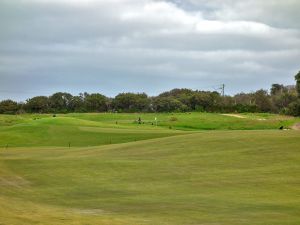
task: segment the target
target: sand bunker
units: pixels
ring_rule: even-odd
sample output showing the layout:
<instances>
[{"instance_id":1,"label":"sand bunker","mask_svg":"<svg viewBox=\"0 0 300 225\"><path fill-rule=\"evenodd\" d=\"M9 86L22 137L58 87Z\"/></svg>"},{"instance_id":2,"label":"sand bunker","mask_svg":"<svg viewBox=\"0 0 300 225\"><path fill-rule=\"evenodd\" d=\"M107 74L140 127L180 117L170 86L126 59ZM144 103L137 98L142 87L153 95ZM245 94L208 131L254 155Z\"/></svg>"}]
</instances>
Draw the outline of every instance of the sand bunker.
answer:
<instances>
[{"instance_id":1,"label":"sand bunker","mask_svg":"<svg viewBox=\"0 0 300 225\"><path fill-rule=\"evenodd\" d=\"M221 115L227 116L239 118L245 119L246 117L241 115L235 114L223 114Z\"/></svg>"}]
</instances>

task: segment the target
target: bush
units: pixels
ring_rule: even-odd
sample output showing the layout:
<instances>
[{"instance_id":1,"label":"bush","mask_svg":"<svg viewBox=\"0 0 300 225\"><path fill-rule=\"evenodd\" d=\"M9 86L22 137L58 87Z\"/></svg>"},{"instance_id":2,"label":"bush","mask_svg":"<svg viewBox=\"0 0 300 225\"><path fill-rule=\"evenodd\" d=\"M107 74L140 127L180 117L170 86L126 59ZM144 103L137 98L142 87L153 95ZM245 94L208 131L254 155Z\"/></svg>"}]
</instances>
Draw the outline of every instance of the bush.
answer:
<instances>
[{"instance_id":1,"label":"bush","mask_svg":"<svg viewBox=\"0 0 300 225\"><path fill-rule=\"evenodd\" d=\"M15 102L11 100L5 100L0 102L0 114L15 114L18 110L18 106L17 102Z\"/></svg>"},{"instance_id":2,"label":"bush","mask_svg":"<svg viewBox=\"0 0 300 225\"><path fill-rule=\"evenodd\" d=\"M291 103L288 107L287 112L289 115L296 116L300 116L300 100L296 100L298 101Z\"/></svg>"}]
</instances>

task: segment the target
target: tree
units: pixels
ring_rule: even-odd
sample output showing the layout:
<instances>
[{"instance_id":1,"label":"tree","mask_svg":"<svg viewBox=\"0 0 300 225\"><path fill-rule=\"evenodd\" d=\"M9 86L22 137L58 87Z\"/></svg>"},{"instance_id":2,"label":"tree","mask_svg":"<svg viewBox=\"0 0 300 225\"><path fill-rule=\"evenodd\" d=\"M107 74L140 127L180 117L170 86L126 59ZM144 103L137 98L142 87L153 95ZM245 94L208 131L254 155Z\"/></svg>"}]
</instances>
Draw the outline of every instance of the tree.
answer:
<instances>
[{"instance_id":1,"label":"tree","mask_svg":"<svg viewBox=\"0 0 300 225\"><path fill-rule=\"evenodd\" d=\"M50 109L51 107L52 112L55 112L66 113L70 111L70 104L73 96L71 94L63 92L58 92L49 97Z\"/></svg>"},{"instance_id":2,"label":"tree","mask_svg":"<svg viewBox=\"0 0 300 225\"><path fill-rule=\"evenodd\" d=\"M272 84L271 91L271 95L275 95L281 92L282 93L284 89L284 85L278 84Z\"/></svg>"},{"instance_id":3,"label":"tree","mask_svg":"<svg viewBox=\"0 0 300 225\"><path fill-rule=\"evenodd\" d=\"M297 100L297 94L296 89L294 86L290 86L278 85L276 86L272 85L271 94L271 99L273 107L273 112L278 113L286 113L288 109L288 106L293 102Z\"/></svg>"},{"instance_id":4,"label":"tree","mask_svg":"<svg viewBox=\"0 0 300 225\"><path fill-rule=\"evenodd\" d=\"M85 97L84 101L86 109L89 112L102 112L107 111L108 107L107 106L107 97L103 95L96 93L92 94L86 94Z\"/></svg>"},{"instance_id":5,"label":"tree","mask_svg":"<svg viewBox=\"0 0 300 225\"><path fill-rule=\"evenodd\" d=\"M169 91L165 92L164 92L158 95L160 96L157 97L171 97L180 98L180 96L186 95L184 96L189 96L193 95L194 91L190 89L183 88L181 89L176 88Z\"/></svg>"},{"instance_id":6,"label":"tree","mask_svg":"<svg viewBox=\"0 0 300 225\"><path fill-rule=\"evenodd\" d=\"M240 94L236 94L233 98L234 104L233 111L241 113L246 112L256 112L257 110L257 108L255 104L254 103L253 93L238 93Z\"/></svg>"},{"instance_id":7,"label":"tree","mask_svg":"<svg viewBox=\"0 0 300 225\"><path fill-rule=\"evenodd\" d=\"M45 113L49 112L49 98L45 96L38 96L27 100L27 101L24 107L27 112L34 113Z\"/></svg>"},{"instance_id":8,"label":"tree","mask_svg":"<svg viewBox=\"0 0 300 225\"><path fill-rule=\"evenodd\" d=\"M121 111L124 112L137 112L148 111L148 110L150 107L150 100L146 94L144 93L136 93L138 94L132 93L121 93L116 96L112 103L115 110Z\"/></svg>"},{"instance_id":9,"label":"tree","mask_svg":"<svg viewBox=\"0 0 300 225\"><path fill-rule=\"evenodd\" d=\"M299 99L296 101L291 103L288 107L288 114L294 116L300 116L300 99Z\"/></svg>"},{"instance_id":10,"label":"tree","mask_svg":"<svg viewBox=\"0 0 300 225\"><path fill-rule=\"evenodd\" d=\"M185 105L181 102L173 97L169 97L156 97L153 101L153 107L156 112L177 112L186 111L186 105Z\"/></svg>"},{"instance_id":11,"label":"tree","mask_svg":"<svg viewBox=\"0 0 300 225\"><path fill-rule=\"evenodd\" d=\"M0 113L20 113L24 108L27 112L40 113L47 113L52 112L57 113L80 112L106 112L110 111L129 112L184 112L189 111L222 112L268 112L298 115L300 96L300 71L295 75L296 85L291 85L285 86L281 84L272 84L270 92L262 89L251 93L240 93L233 96L222 96L217 92L193 90L184 88L180 89L176 88L162 93L155 97L149 97L144 93L120 93L114 98L108 98L102 94L96 93L90 94L86 93L75 96L65 92L57 92L49 97L43 96L38 96L27 100L26 105L8 100L2 101L0 107Z\"/></svg>"},{"instance_id":12,"label":"tree","mask_svg":"<svg viewBox=\"0 0 300 225\"><path fill-rule=\"evenodd\" d=\"M296 88L298 95L299 99L300 97L300 70L295 76L296 84Z\"/></svg>"},{"instance_id":13,"label":"tree","mask_svg":"<svg viewBox=\"0 0 300 225\"><path fill-rule=\"evenodd\" d=\"M195 92L196 91L192 91L194 90L184 88L180 89L176 88L177 89L173 89L170 91L164 92L159 95L158 97L169 97L175 99L179 101L183 104L187 111L192 109L191 103L191 99Z\"/></svg>"},{"instance_id":14,"label":"tree","mask_svg":"<svg viewBox=\"0 0 300 225\"><path fill-rule=\"evenodd\" d=\"M222 96L224 97L220 98L220 101L217 106L216 110L219 112L231 112L235 111L235 102L233 97L229 96Z\"/></svg>"},{"instance_id":15,"label":"tree","mask_svg":"<svg viewBox=\"0 0 300 225\"><path fill-rule=\"evenodd\" d=\"M221 98L220 94L217 92L200 91L196 91L191 98L191 108L194 110L199 111L212 112L217 111L218 106L220 102Z\"/></svg>"},{"instance_id":16,"label":"tree","mask_svg":"<svg viewBox=\"0 0 300 225\"><path fill-rule=\"evenodd\" d=\"M0 102L0 114L15 114L17 112L18 108L18 106L17 102L13 101L8 99L9 100L4 100Z\"/></svg>"},{"instance_id":17,"label":"tree","mask_svg":"<svg viewBox=\"0 0 300 225\"><path fill-rule=\"evenodd\" d=\"M84 103L84 98L82 94L78 95L80 96L73 96L70 102L69 107L70 111L75 112L85 112L87 111Z\"/></svg>"},{"instance_id":18,"label":"tree","mask_svg":"<svg viewBox=\"0 0 300 225\"><path fill-rule=\"evenodd\" d=\"M270 112L272 108L271 99L269 95L268 96L268 92L262 89L257 91L253 94L253 96L255 105L256 105L259 112Z\"/></svg>"}]
</instances>

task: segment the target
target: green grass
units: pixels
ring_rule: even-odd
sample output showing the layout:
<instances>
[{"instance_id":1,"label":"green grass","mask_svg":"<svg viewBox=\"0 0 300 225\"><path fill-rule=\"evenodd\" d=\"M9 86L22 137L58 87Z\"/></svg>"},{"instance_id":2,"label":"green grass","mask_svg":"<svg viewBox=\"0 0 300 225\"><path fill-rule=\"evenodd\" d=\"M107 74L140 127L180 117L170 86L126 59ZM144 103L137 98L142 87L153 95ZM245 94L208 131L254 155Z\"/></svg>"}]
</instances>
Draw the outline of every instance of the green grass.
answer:
<instances>
[{"instance_id":1,"label":"green grass","mask_svg":"<svg viewBox=\"0 0 300 225\"><path fill-rule=\"evenodd\" d=\"M20 119L22 123L18 121L13 125L7 126L2 126L0 129L0 146L19 147L26 146L30 147L35 146L69 146L69 142L73 146L96 146L108 144L121 143L175 135L181 134L183 132L157 127L147 127L145 128L141 125L130 126L105 123L94 121L70 117L48 117L35 120L31 118L23 119L25 118Z\"/></svg>"},{"instance_id":2,"label":"green grass","mask_svg":"<svg viewBox=\"0 0 300 225\"><path fill-rule=\"evenodd\" d=\"M20 148L4 150L0 155L0 200L0 224L151 224L155 225L164 224L181 224L262 225L298 225L300 221L300 132L294 131L213 131L121 144L84 148Z\"/></svg>"},{"instance_id":3,"label":"green grass","mask_svg":"<svg viewBox=\"0 0 300 225\"><path fill-rule=\"evenodd\" d=\"M27 225L31 224L56 225L62 224L141 225L274 225L300 225L300 131L278 131L279 126L289 127L300 121L296 118L269 114L243 114L238 117L218 114L197 113L155 114L108 114L83 114L49 115L0 116L0 184L0 225ZM143 125L135 122L141 116ZM155 127L155 116L158 122ZM70 141L71 148L67 147Z\"/></svg>"},{"instance_id":4,"label":"green grass","mask_svg":"<svg viewBox=\"0 0 300 225\"><path fill-rule=\"evenodd\" d=\"M277 129L281 126L285 126L287 128L300 121L300 119L292 117L265 113L263 114L238 114L245 118L241 118L231 117L216 113L165 113L153 114L149 113L143 114L128 114L124 113L120 114L106 114L68 114L63 116L88 120L102 122L108 124L115 123L117 120L119 124L122 124L136 126L132 122L140 117L145 122L144 126L150 126L152 123L155 124L155 116L158 121L158 126L166 128L172 127L172 129L187 130L247 130L270 129Z\"/></svg>"},{"instance_id":5,"label":"green grass","mask_svg":"<svg viewBox=\"0 0 300 225\"><path fill-rule=\"evenodd\" d=\"M154 114L119 114L103 113L101 114L66 114L58 115L55 118L50 115L30 115L28 114L16 116L0 115L0 146L19 147L30 146L61 146L68 147L69 143L73 146L97 146L109 144L122 143L183 134L183 131L216 130L252 130L277 129L281 126L289 127L300 120L292 117L281 116L269 114L243 114L243 118L237 118L220 114L200 113ZM144 124L139 124L136 122L140 116ZM155 116L157 119L157 128L156 126Z\"/></svg>"}]
</instances>

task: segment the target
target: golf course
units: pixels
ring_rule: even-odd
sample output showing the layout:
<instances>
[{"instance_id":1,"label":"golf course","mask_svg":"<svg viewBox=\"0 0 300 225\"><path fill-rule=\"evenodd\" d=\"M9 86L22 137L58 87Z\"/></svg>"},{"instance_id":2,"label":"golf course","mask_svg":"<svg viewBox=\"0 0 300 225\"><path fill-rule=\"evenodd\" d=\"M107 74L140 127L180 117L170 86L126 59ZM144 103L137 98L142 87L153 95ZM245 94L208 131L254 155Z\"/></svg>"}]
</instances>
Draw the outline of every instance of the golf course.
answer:
<instances>
[{"instance_id":1,"label":"golf course","mask_svg":"<svg viewBox=\"0 0 300 225\"><path fill-rule=\"evenodd\" d=\"M0 0L0 225L300 225L300 0Z\"/></svg>"},{"instance_id":2,"label":"golf course","mask_svg":"<svg viewBox=\"0 0 300 225\"><path fill-rule=\"evenodd\" d=\"M300 131L295 129L300 122L300 118L263 113L225 114L192 112L194 113L88 113L0 115L0 225L34 224L57 225L65 224L104 225L267 225L300 225Z\"/></svg>"}]
</instances>

